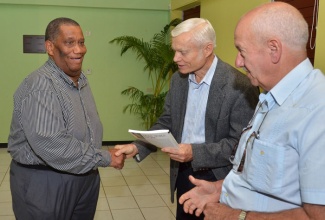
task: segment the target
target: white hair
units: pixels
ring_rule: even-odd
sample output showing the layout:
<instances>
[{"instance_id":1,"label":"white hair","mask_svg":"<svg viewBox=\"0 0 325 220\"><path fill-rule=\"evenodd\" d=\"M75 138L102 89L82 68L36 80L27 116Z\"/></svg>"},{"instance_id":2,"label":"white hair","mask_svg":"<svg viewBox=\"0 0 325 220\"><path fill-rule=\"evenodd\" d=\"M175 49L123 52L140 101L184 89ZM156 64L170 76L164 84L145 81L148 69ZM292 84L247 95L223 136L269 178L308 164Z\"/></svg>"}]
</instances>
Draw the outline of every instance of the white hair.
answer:
<instances>
[{"instance_id":1,"label":"white hair","mask_svg":"<svg viewBox=\"0 0 325 220\"><path fill-rule=\"evenodd\" d=\"M201 18L190 18L177 25L171 32L171 37L176 37L181 34L185 32L189 32L192 31L193 40L197 43L201 45L205 44L206 43L213 43L214 49L216 46L216 35L214 29L211 24L207 19Z\"/></svg>"}]
</instances>

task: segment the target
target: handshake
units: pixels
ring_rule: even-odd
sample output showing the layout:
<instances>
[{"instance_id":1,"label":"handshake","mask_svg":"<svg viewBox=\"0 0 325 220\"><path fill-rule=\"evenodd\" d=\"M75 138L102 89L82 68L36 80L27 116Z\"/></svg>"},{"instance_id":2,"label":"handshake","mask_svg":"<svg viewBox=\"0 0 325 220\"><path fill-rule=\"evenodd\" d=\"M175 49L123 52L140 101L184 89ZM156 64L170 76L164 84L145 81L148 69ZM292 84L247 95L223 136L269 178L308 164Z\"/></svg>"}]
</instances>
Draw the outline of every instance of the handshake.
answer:
<instances>
[{"instance_id":1,"label":"handshake","mask_svg":"<svg viewBox=\"0 0 325 220\"><path fill-rule=\"evenodd\" d=\"M111 156L111 160L110 167L114 167L116 169L122 169L124 165L124 162L126 158L131 158L137 154L138 152L138 150L134 144L126 144L124 145L117 145L113 148L109 148L108 152L109 151Z\"/></svg>"}]
</instances>

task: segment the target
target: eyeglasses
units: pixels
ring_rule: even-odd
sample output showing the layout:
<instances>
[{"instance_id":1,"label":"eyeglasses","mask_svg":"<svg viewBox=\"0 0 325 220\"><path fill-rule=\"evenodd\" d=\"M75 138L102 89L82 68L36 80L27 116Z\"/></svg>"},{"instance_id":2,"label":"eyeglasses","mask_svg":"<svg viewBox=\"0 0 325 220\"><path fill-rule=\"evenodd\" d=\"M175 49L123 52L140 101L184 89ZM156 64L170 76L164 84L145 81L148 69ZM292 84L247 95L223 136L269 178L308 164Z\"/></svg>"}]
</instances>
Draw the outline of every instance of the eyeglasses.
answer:
<instances>
[{"instance_id":1,"label":"eyeglasses","mask_svg":"<svg viewBox=\"0 0 325 220\"><path fill-rule=\"evenodd\" d=\"M248 138L245 144L245 146L244 151L239 164L237 168L236 172L241 173L243 170L246 158L246 151L249 143L252 139L252 143L251 146L253 146L255 138L258 139L259 139L260 135L260 129L268 112L267 111L264 115L262 120L259 126L257 131L253 131ZM262 102L254 115L253 115L252 119L249 123L249 125L242 130L239 140L241 139L243 134L248 131L252 128L251 122L255 120L256 115L263 103ZM232 164L234 164L234 161L235 157L238 147L239 141L234 147L230 156L229 159Z\"/></svg>"}]
</instances>

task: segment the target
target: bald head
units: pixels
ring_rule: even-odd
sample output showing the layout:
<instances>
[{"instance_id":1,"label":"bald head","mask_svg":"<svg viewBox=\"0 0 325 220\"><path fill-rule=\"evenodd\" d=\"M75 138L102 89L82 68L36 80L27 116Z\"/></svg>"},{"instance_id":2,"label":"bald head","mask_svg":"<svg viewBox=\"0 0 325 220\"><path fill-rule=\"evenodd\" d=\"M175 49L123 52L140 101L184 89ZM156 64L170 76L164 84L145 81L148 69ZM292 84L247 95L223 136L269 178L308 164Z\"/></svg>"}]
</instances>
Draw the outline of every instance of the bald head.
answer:
<instances>
[{"instance_id":1,"label":"bald head","mask_svg":"<svg viewBox=\"0 0 325 220\"><path fill-rule=\"evenodd\" d=\"M252 10L243 16L236 27L243 25L250 30L255 37L258 42L264 42L271 38L278 38L285 45L289 48L295 50L306 50L306 47L308 39L308 25L301 13L294 7L289 4L282 2L270 2L262 5Z\"/></svg>"}]
</instances>

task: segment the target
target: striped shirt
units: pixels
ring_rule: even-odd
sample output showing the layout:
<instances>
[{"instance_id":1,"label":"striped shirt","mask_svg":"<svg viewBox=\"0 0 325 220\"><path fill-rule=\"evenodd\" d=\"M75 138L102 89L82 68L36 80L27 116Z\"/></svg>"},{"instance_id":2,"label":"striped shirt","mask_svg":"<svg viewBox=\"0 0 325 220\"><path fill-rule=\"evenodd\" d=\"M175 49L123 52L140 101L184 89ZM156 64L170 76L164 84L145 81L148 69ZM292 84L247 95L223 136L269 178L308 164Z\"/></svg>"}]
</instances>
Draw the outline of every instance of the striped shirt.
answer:
<instances>
[{"instance_id":1,"label":"striped shirt","mask_svg":"<svg viewBox=\"0 0 325 220\"><path fill-rule=\"evenodd\" d=\"M101 149L103 128L99 118L94 99L87 80L83 73L79 78L78 87L76 87L71 79L49 58L47 62L41 67L29 75L22 83L14 94L14 109L8 141L8 150L14 160L20 163L31 165L40 164L50 166L58 170L76 174L81 174L98 167L104 167L109 166L111 159L109 152Z\"/></svg>"}]
</instances>

